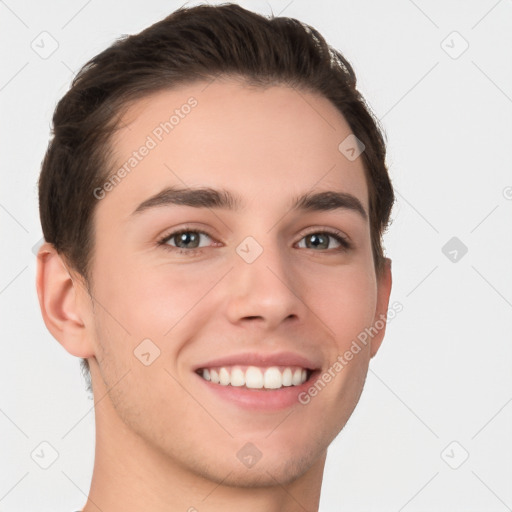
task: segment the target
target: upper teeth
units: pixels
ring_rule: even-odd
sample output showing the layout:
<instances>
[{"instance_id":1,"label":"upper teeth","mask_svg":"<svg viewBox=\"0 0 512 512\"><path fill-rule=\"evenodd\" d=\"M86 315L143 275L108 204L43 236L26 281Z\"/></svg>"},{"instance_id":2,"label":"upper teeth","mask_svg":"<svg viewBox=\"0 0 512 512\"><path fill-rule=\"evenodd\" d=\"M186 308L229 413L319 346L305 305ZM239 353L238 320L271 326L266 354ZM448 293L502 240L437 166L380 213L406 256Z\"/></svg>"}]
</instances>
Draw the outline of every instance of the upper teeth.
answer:
<instances>
[{"instance_id":1,"label":"upper teeth","mask_svg":"<svg viewBox=\"0 0 512 512\"><path fill-rule=\"evenodd\" d=\"M278 389L284 386L297 386L307 381L308 373L306 369L295 367L273 367L261 368L253 366L249 366L245 368L238 366L232 367L226 367L203 369L201 374L204 379L225 386L229 385L239 387L244 385L248 388L257 389L265 388L268 389Z\"/></svg>"}]
</instances>

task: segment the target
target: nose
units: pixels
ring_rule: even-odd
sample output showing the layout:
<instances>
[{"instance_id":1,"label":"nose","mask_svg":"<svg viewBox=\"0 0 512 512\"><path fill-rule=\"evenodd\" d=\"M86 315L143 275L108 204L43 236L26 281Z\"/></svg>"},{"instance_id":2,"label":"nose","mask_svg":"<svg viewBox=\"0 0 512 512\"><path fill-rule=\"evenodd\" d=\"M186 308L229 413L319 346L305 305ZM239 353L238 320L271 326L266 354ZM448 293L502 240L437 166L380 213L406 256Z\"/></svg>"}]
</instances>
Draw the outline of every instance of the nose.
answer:
<instances>
[{"instance_id":1,"label":"nose","mask_svg":"<svg viewBox=\"0 0 512 512\"><path fill-rule=\"evenodd\" d=\"M261 245L263 252L253 261L245 259L237 253L234 256L234 267L229 276L227 315L230 322L239 325L256 325L267 330L272 330L278 327L282 322L290 322L301 323L308 308L300 295L304 292L300 277L294 266L290 263L287 249L277 247L277 243Z\"/></svg>"}]
</instances>

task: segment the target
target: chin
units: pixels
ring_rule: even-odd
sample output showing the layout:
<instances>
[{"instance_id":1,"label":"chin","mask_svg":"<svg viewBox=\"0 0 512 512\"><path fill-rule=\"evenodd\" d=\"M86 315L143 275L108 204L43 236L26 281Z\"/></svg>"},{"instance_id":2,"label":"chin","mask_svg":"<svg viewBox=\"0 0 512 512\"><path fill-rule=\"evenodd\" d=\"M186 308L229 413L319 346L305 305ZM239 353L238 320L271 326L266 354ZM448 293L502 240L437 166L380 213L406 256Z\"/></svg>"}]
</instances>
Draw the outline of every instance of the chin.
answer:
<instances>
[{"instance_id":1,"label":"chin","mask_svg":"<svg viewBox=\"0 0 512 512\"><path fill-rule=\"evenodd\" d=\"M268 454L262 453L261 458L252 464L246 466L234 455L230 461L230 457L219 455L213 458L222 460L221 464L210 461L205 465L204 457L192 464L192 471L206 479L227 486L245 488L258 488L273 487L279 484L284 485L290 484L303 476L318 464L322 471L328 447L318 441L311 443L306 451L302 446L302 453L292 453L279 452L278 448L270 450Z\"/></svg>"}]
</instances>

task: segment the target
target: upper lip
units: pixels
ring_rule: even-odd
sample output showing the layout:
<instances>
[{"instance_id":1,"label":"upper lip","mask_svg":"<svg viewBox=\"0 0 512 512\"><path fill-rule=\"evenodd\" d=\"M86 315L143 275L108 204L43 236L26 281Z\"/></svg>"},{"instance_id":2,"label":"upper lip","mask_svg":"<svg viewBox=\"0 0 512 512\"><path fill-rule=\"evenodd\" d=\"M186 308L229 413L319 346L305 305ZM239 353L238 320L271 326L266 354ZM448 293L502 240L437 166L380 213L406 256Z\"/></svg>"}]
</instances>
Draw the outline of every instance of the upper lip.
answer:
<instances>
[{"instance_id":1,"label":"upper lip","mask_svg":"<svg viewBox=\"0 0 512 512\"><path fill-rule=\"evenodd\" d=\"M244 365L265 367L272 366L281 366L290 367L295 366L310 370L314 370L319 368L319 364L307 357L296 353L290 352L264 353L260 352L246 352L244 353L234 354L220 358L210 360L195 366L194 370L227 366Z\"/></svg>"}]
</instances>

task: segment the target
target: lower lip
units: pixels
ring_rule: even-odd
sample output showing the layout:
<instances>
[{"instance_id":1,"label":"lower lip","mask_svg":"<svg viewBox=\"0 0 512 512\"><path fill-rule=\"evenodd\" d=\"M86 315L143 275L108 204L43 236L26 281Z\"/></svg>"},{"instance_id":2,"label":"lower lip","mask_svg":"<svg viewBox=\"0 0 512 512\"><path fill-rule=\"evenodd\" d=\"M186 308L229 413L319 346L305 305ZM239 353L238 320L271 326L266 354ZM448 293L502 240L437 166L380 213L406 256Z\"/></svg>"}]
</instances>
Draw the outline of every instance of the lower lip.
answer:
<instances>
[{"instance_id":1,"label":"lower lip","mask_svg":"<svg viewBox=\"0 0 512 512\"><path fill-rule=\"evenodd\" d=\"M244 409L254 411L276 411L285 409L300 404L298 396L312 386L319 375L319 371L314 371L308 380L301 385L285 387L273 390L269 389L249 389L245 387L225 386L208 381L196 374L205 387L223 399L232 403Z\"/></svg>"}]
</instances>

